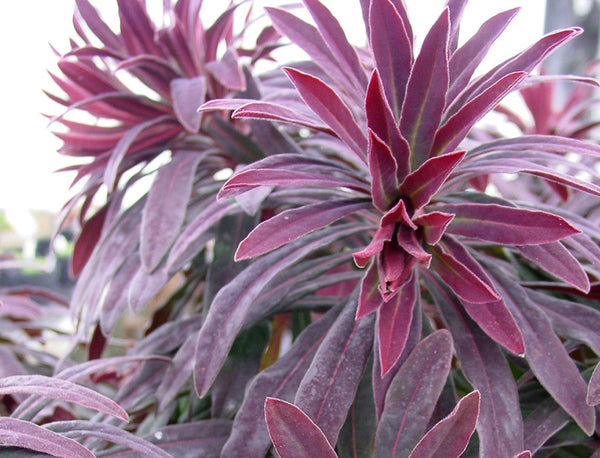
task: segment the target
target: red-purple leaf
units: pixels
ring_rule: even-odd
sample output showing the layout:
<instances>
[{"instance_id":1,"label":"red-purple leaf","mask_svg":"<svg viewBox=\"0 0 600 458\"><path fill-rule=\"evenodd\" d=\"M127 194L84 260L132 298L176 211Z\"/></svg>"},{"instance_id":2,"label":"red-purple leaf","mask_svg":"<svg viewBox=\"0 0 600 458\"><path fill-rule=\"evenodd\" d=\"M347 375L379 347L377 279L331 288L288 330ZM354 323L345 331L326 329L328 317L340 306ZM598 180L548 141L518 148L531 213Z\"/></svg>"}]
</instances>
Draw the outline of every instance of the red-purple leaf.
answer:
<instances>
[{"instance_id":1,"label":"red-purple leaf","mask_svg":"<svg viewBox=\"0 0 600 458\"><path fill-rule=\"evenodd\" d=\"M97 392L90 389L65 380L39 375L29 375L25 376L11 376L0 379L0 395L15 393L20 393L35 394L46 397L76 404L110 415L123 421L128 422L129 418L126 412L117 404L107 397Z\"/></svg>"},{"instance_id":2,"label":"red-purple leaf","mask_svg":"<svg viewBox=\"0 0 600 458\"><path fill-rule=\"evenodd\" d=\"M235 260L238 261L259 256L291 242L308 233L326 226L344 217L361 210L371 207L371 203L367 200L354 198L329 201L306 205L299 208L287 210L259 224L240 244L235 255Z\"/></svg>"},{"instance_id":3,"label":"red-purple leaf","mask_svg":"<svg viewBox=\"0 0 600 458\"><path fill-rule=\"evenodd\" d=\"M81 272L89 259L100 238L108 208L107 204L85 222L77 239L74 245L73 252L71 259L71 272L73 277L77 277Z\"/></svg>"},{"instance_id":4,"label":"red-purple leaf","mask_svg":"<svg viewBox=\"0 0 600 458\"><path fill-rule=\"evenodd\" d=\"M292 123L329 134L333 134L333 131L319 121L319 119L303 107L287 106L268 101L253 101L236 108L232 115L233 118L251 118L271 120ZM211 107L212 105L205 104L205 106Z\"/></svg>"},{"instance_id":5,"label":"red-purple leaf","mask_svg":"<svg viewBox=\"0 0 600 458\"><path fill-rule=\"evenodd\" d=\"M377 230L370 243L363 249L354 253L353 256L356 265L361 268L366 266L371 258L379 253L384 248L384 243L392 240L394 233L394 224L382 224Z\"/></svg>"},{"instance_id":6,"label":"red-purple leaf","mask_svg":"<svg viewBox=\"0 0 600 458\"><path fill-rule=\"evenodd\" d=\"M367 139L354 118L352 113L332 88L319 79L306 73L301 72L286 66L284 70L306 103L356 154L356 155L364 161L366 157L367 145Z\"/></svg>"},{"instance_id":7,"label":"red-purple leaf","mask_svg":"<svg viewBox=\"0 0 600 458\"><path fill-rule=\"evenodd\" d=\"M331 444L335 444L340 430L344 423L354 399L360 380L372 350L373 330L375 318L373 314L363 317L360 321L355 321L358 299L358 291L354 291L317 351L311 364L297 390L294 403L300 408L320 427Z\"/></svg>"},{"instance_id":8,"label":"red-purple leaf","mask_svg":"<svg viewBox=\"0 0 600 458\"><path fill-rule=\"evenodd\" d=\"M78 22L85 21L86 24L96 37L100 39L104 45L111 49L118 50L122 49L122 42L101 18L95 8L90 4L88 0L76 0L77 11L76 9L75 21Z\"/></svg>"},{"instance_id":9,"label":"red-purple leaf","mask_svg":"<svg viewBox=\"0 0 600 458\"><path fill-rule=\"evenodd\" d=\"M454 217L454 215L441 212L437 212L433 212L427 213L421 216L414 217L412 222L423 228L423 233L425 242L430 245L436 245L442 237L448 225Z\"/></svg>"},{"instance_id":10,"label":"red-purple leaf","mask_svg":"<svg viewBox=\"0 0 600 458\"><path fill-rule=\"evenodd\" d=\"M367 315L377 310L383 303L383 299L378 289L379 283L378 269L376 264L374 261L369 267L362 279L360 289L359 300L359 304L357 309L356 320L358 320Z\"/></svg>"},{"instance_id":11,"label":"red-purple leaf","mask_svg":"<svg viewBox=\"0 0 600 458\"><path fill-rule=\"evenodd\" d=\"M436 132L431 152L432 155L438 155L454 150L466 136L476 122L499 103L501 99L518 85L528 74L524 72L515 72L507 75L493 84L479 95L468 102L442 125Z\"/></svg>"},{"instance_id":12,"label":"red-purple leaf","mask_svg":"<svg viewBox=\"0 0 600 458\"><path fill-rule=\"evenodd\" d=\"M418 290L418 284L417 277L414 273L412 279L405 283L392 299L387 302L383 302L378 310L377 321L377 325L379 348L379 356L381 367L381 376L383 377L387 374L397 361L402 353L407 340L411 325L414 308L417 300Z\"/></svg>"},{"instance_id":13,"label":"red-purple leaf","mask_svg":"<svg viewBox=\"0 0 600 458\"><path fill-rule=\"evenodd\" d=\"M180 152L173 155L170 163L162 167L158 172L149 193L143 210L140 243L140 255L143 267L149 273L154 271L165 255L177 236L184 221L197 165L203 157L203 154Z\"/></svg>"},{"instance_id":14,"label":"red-purple leaf","mask_svg":"<svg viewBox=\"0 0 600 458\"><path fill-rule=\"evenodd\" d=\"M376 433L374 451L375 456L397 457L404 456L415 447L425 432L430 419L449 372L452 355L452 339L450 334L446 329L435 332L419 343L397 372L387 392L384 409Z\"/></svg>"},{"instance_id":15,"label":"red-purple leaf","mask_svg":"<svg viewBox=\"0 0 600 458\"><path fill-rule=\"evenodd\" d=\"M337 20L325 6L318 0L303 0L304 4L309 11L332 54L336 58L339 63L339 67L344 73L348 74L349 79L352 80L356 88L360 91L364 91L367 85L367 79L364 68L360 62L355 49L351 46L346 37L342 28Z\"/></svg>"},{"instance_id":16,"label":"red-purple leaf","mask_svg":"<svg viewBox=\"0 0 600 458\"><path fill-rule=\"evenodd\" d=\"M21 447L63 458L93 458L96 456L82 445L72 439L63 436L32 423L12 418L0 417L0 444Z\"/></svg>"},{"instance_id":17,"label":"red-purple leaf","mask_svg":"<svg viewBox=\"0 0 600 458\"><path fill-rule=\"evenodd\" d=\"M410 149L408 143L402 136L396 122L394 115L384 94L382 83L377 70L374 70L371 77L367 91L365 102L365 110L368 128L371 130L389 146L396 163L396 170L398 182L401 183L409 172L410 166Z\"/></svg>"},{"instance_id":18,"label":"red-purple leaf","mask_svg":"<svg viewBox=\"0 0 600 458\"><path fill-rule=\"evenodd\" d=\"M445 204L438 207L442 211L456 215L448 226L446 232L463 236L477 238L501 244L514 245L534 245L550 243L581 232L561 217L547 212L510 207L496 204L467 204Z\"/></svg>"},{"instance_id":19,"label":"red-purple leaf","mask_svg":"<svg viewBox=\"0 0 600 458\"><path fill-rule=\"evenodd\" d=\"M267 398L265 404L265 416L270 436L277 451L281 458L307 458L322 457L337 458L336 453L319 427L299 408L288 402L273 398Z\"/></svg>"},{"instance_id":20,"label":"red-purple leaf","mask_svg":"<svg viewBox=\"0 0 600 458\"><path fill-rule=\"evenodd\" d=\"M202 117L202 113L198 112L198 107L204 103L206 95L206 79L202 75L191 79L181 78L174 79L170 81L171 96L173 100L173 107L176 115L180 123L185 127L188 132L197 133L200 127Z\"/></svg>"},{"instance_id":21,"label":"red-purple leaf","mask_svg":"<svg viewBox=\"0 0 600 458\"><path fill-rule=\"evenodd\" d=\"M515 457L512 458L531 458L532 456L530 451L528 450L521 452L513 456Z\"/></svg>"},{"instance_id":22,"label":"red-purple leaf","mask_svg":"<svg viewBox=\"0 0 600 458\"><path fill-rule=\"evenodd\" d=\"M559 241L545 244L522 246L516 248L525 258L530 260L538 266L581 291L585 293L589 292L590 288L590 282L587 274L577 259Z\"/></svg>"},{"instance_id":23,"label":"red-purple leaf","mask_svg":"<svg viewBox=\"0 0 600 458\"><path fill-rule=\"evenodd\" d=\"M222 85L234 91L242 91L245 87L245 79L242 71L240 67L237 54L234 49L228 48L221 60L212 61L207 63L205 66L206 70Z\"/></svg>"},{"instance_id":24,"label":"red-purple leaf","mask_svg":"<svg viewBox=\"0 0 600 458\"><path fill-rule=\"evenodd\" d=\"M447 178L460 163L465 155L465 151L458 151L427 159L420 167L408 175L400 187L400 194L410 198L414 208L418 209L428 204L431 199L444 183Z\"/></svg>"},{"instance_id":25,"label":"red-purple leaf","mask_svg":"<svg viewBox=\"0 0 600 458\"><path fill-rule=\"evenodd\" d=\"M548 398L537 405L535 409L524 419L524 448L533 452L537 451L553 436L570 422L570 417L552 398Z\"/></svg>"},{"instance_id":26,"label":"red-purple leaf","mask_svg":"<svg viewBox=\"0 0 600 458\"><path fill-rule=\"evenodd\" d=\"M397 168L396 162L390 149L387 144L370 129L369 130L368 161L371 177L371 193L374 205L380 210L385 212L395 205L398 198L398 191Z\"/></svg>"},{"instance_id":27,"label":"red-purple leaf","mask_svg":"<svg viewBox=\"0 0 600 458\"><path fill-rule=\"evenodd\" d=\"M442 116L448 84L448 44L449 14L446 8L425 38L419 54L414 63L407 87L400 120L400 130L410 145L412 166L414 170L428 159L436 130L438 129Z\"/></svg>"},{"instance_id":28,"label":"red-purple leaf","mask_svg":"<svg viewBox=\"0 0 600 458\"><path fill-rule=\"evenodd\" d=\"M197 392L201 398L207 393L227 356L235 338L243 325L250 308L269 281L282 271L309 253L334 241L365 229L355 224L350 227L342 225L328 228L306 236L262 257L254 262L220 290L213 300L207 316L199 334L196 349L194 372L194 384Z\"/></svg>"},{"instance_id":29,"label":"red-purple leaf","mask_svg":"<svg viewBox=\"0 0 600 458\"><path fill-rule=\"evenodd\" d=\"M523 427L517 389L513 375L502 351L467 315L457 299L448 288L432 275L424 275L428 288L433 298L454 338L454 347L466 377L473 387L481 393L480 413L477 428L480 441L480 456L501 456L510 455L522 450L523 440Z\"/></svg>"},{"instance_id":30,"label":"red-purple leaf","mask_svg":"<svg viewBox=\"0 0 600 458\"><path fill-rule=\"evenodd\" d=\"M385 95L395 117L399 118L404 100L406 88L413 62L412 44L404 25L404 21L390 0L373 0L370 7L369 18L370 42L376 68L381 78L382 84L385 90Z\"/></svg>"},{"instance_id":31,"label":"red-purple leaf","mask_svg":"<svg viewBox=\"0 0 600 458\"><path fill-rule=\"evenodd\" d=\"M480 395L478 391L473 391L460 400L451 414L439 422L424 436L411 453L410 458L434 458L457 457L463 453L475 428L479 414L479 409Z\"/></svg>"},{"instance_id":32,"label":"red-purple leaf","mask_svg":"<svg viewBox=\"0 0 600 458\"><path fill-rule=\"evenodd\" d=\"M587 405L594 406L600 404L600 364L598 364L594 370L591 377L588 385L588 389L586 399Z\"/></svg>"}]
</instances>

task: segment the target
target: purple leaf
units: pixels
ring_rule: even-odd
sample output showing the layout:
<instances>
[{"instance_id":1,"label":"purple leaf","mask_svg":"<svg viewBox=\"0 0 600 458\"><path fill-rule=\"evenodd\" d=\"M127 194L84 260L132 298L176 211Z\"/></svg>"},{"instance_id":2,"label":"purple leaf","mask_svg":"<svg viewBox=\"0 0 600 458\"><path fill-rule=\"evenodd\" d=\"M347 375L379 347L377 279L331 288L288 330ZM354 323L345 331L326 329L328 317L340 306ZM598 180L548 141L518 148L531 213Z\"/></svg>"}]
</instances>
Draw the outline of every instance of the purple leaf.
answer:
<instances>
[{"instance_id":1,"label":"purple leaf","mask_svg":"<svg viewBox=\"0 0 600 458\"><path fill-rule=\"evenodd\" d=\"M401 195L409 197L415 209L419 209L429 203L432 198L439 190L453 170L460 164L465 155L465 151L458 151L427 159L420 167L408 175L400 187L400 191Z\"/></svg>"},{"instance_id":2,"label":"purple leaf","mask_svg":"<svg viewBox=\"0 0 600 458\"><path fill-rule=\"evenodd\" d=\"M591 435L595 427L595 413L593 408L586 404L587 386L559 338L555 334L546 315L533 303L528 299L523 289L511 279L497 271L493 275L499 283L498 287L505 301L515 318L524 337L526 352L526 357L533 372L541 384L552 396L571 416L586 433Z\"/></svg>"},{"instance_id":3,"label":"purple leaf","mask_svg":"<svg viewBox=\"0 0 600 458\"><path fill-rule=\"evenodd\" d=\"M85 23L94 34L95 36L99 38L104 45L115 50L119 50L122 49L122 42L106 24L101 18L95 8L90 4L88 0L76 0L76 8L75 21L79 23L84 20Z\"/></svg>"},{"instance_id":4,"label":"purple leaf","mask_svg":"<svg viewBox=\"0 0 600 458\"><path fill-rule=\"evenodd\" d=\"M446 8L425 38L418 56L414 63L407 87L400 120L400 129L410 146L412 167L415 169L429 158L431 148L435 133L439 126L442 116L448 83L448 57L447 53L448 43L449 14Z\"/></svg>"},{"instance_id":5,"label":"purple leaf","mask_svg":"<svg viewBox=\"0 0 600 458\"><path fill-rule=\"evenodd\" d=\"M245 79L239 64L239 59L234 49L228 48L221 60L212 61L207 63L205 66L206 70L222 85L234 91L242 91L245 87Z\"/></svg>"},{"instance_id":6,"label":"purple leaf","mask_svg":"<svg viewBox=\"0 0 600 458\"><path fill-rule=\"evenodd\" d=\"M359 304L357 309L356 320L358 320L367 315L377 310L383 304L383 299L378 289L379 283L378 269L375 262L370 265L362 279L361 282L359 297Z\"/></svg>"},{"instance_id":7,"label":"purple leaf","mask_svg":"<svg viewBox=\"0 0 600 458\"><path fill-rule=\"evenodd\" d=\"M197 109L204 103L206 95L206 79L202 75L191 79L179 78L171 80L170 85L173 102L173 107L178 120L185 128L189 133L197 133L200 127L202 115Z\"/></svg>"},{"instance_id":8,"label":"purple leaf","mask_svg":"<svg viewBox=\"0 0 600 458\"><path fill-rule=\"evenodd\" d=\"M517 249L524 257L543 269L566 282L584 293L588 293L590 289L590 282L587 274L577 259L559 241L545 244L524 246L517 247Z\"/></svg>"},{"instance_id":9,"label":"purple leaf","mask_svg":"<svg viewBox=\"0 0 600 458\"><path fill-rule=\"evenodd\" d=\"M467 447L470 438L475 429L476 424L479 414L479 409L480 395L478 391L473 391L460 400L451 414L436 424L420 441L411 453L410 458L441 458L453 456L459 457Z\"/></svg>"},{"instance_id":10,"label":"purple leaf","mask_svg":"<svg viewBox=\"0 0 600 458\"><path fill-rule=\"evenodd\" d=\"M455 98L468 84L474 72L483 59L487 54L490 47L520 9L515 8L510 10L500 13L484 22L476 33L462 46L452 54L449 64L449 68L450 82L446 101L448 106Z\"/></svg>"},{"instance_id":11,"label":"purple leaf","mask_svg":"<svg viewBox=\"0 0 600 458\"><path fill-rule=\"evenodd\" d=\"M425 431L449 372L452 355L452 339L450 333L444 329L435 332L419 343L397 372L387 392L384 409L376 433L374 451L374 456L383 456L396 457L403 456L418 443Z\"/></svg>"},{"instance_id":12,"label":"purple leaf","mask_svg":"<svg viewBox=\"0 0 600 458\"><path fill-rule=\"evenodd\" d=\"M0 395L15 393L21 393L34 394L62 401L69 402L101 412L110 415L123 421L128 422L129 418L126 412L117 404L107 397L97 392L90 389L65 380L39 375L25 375L23 376L11 376L0 379Z\"/></svg>"},{"instance_id":13,"label":"purple leaf","mask_svg":"<svg viewBox=\"0 0 600 458\"><path fill-rule=\"evenodd\" d=\"M367 84L367 79L364 68L360 62L355 49L351 46L346 37L342 28L337 20L325 6L318 0L303 0L303 2L313 18L317 26L320 33L324 39L332 54L339 63L339 67L344 73L348 73L348 77L359 91L365 91Z\"/></svg>"},{"instance_id":14,"label":"purple leaf","mask_svg":"<svg viewBox=\"0 0 600 458\"><path fill-rule=\"evenodd\" d=\"M569 415L552 399L548 398L538 405L524 420L524 448L533 452L538 451L552 436L563 428L569 423L570 419Z\"/></svg>"},{"instance_id":15,"label":"purple leaf","mask_svg":"<svg viewBox=\"0 0 600 458\"><path fill-rule=\"evenodd\" d=\"M4 445L18 446L59 457L66 458L94 458L95 455L82 445L75 441L48 430L35 424L12 418L0 417L0 442Z\"/></svg>"},{"instance_id":16,"label":"purple leaf","mask_svg":"<svg viewBox=\"0 0 600 458\"><path fill-rule=\"evenodd\" d=\"M259 224L240 244L235 255L235 260L238 261L259 256L289 243L308 233L326 226L344 217L363 209L371 207L371 202L364 199L341 199L306 205L299 208L287 210Z\"/></svg>"},{"instance_id":17,"label":"purple leaf","mask_svg":"<svg viewBox=\"0 0 600 458\"><path fill-rule=\"evenodd\" d=\"M479 95L468 102L442 125L436 132L431 152L434 156L454 150L466 136L475 123L499 103L501 99L518 85L528 74L524 72L515 72L507 75L493 84Z\"/></svg>"},{"instance_id":18,"label":"purple leaf","mask_svg":"<svg viewBox=\"0 0 600 458\"><path fill-rule=\"evenodd\" d=\"M398 198L397 166L391 150L370 128L369 130L368 162L371 175L371 193L374 205L380 210L385 212L395 205Z\"/></svg>"},{"instance_id":19,"label":"purple leaf","mask_svg":"<svg viewBox=\"0 0 600 458\"><path fill-rule=\"evenodd\" d=\"M410 40L402 18L392 3L388 0L373 0L370 7L369 18L370 41L376 69L381 79L387 101L395 117L399 118L404 100L406 88L413 63L413 55L412 44Z\"/></svg>"},{"instance_id":20,"label":"purple leaf","mask_svg":"<svg viewBox=\"0 0 600 458\"><path fill-rule=\"evenodd\" d=\"M277 397L284 400L293 401L297 389L317 350L328 331L340 312L340 307L336 307L310 325L298 336L290 350L280 358L272 365L260 372L249 384L243 403L235 417L231 434L222 451L223 456L264 456L271 445L264 417L264 403L267 396Z\"/></svg>"},{"instance_id":21,"label":"purple leaf","mask_svg":"<svg viewBox=\"0 0 600 458\"><path fill-rule=\"evenodd\" d=\"M159 268L150 274L143 269L139 269L132 277L127 289L127 303L131 308L134 313L139 313L143 307L150 303L171 278L164 268Z\"/></svg>"},{"instance_id":22,"label":"purple leaf","mask_svg":"<svg viewBox=\"0 0 600 458\"><path fill-rule=\"evenodd\" d=\"M448 233L490 241L501 244L514 245L534 245L550 243L581 232L564 219L556 215L542 211L530 210L495 204L467 204L444 204L439 206L439 210L456 215L447 228Z\"/></svg>"},{"instance_id":23,"label":"purple leaf","mask_svg":"<svg viewBox=\"0 0 600 458\"><path fill-rule=\"evenodd\" d=\"M436 245L441 239L444 234L447 227L454 217L454 215L441 212L434 212L427 213L421 216L414 217L413 222L417 225L423 228L423 233L425 242L430 245Z\"/></svg>"},{"instance_id":24,"label":"purple leaf","mask_svg":"<svg viewBox=\"0 0 600 458\"><path fill-rule=\"evenodd\" d=\"M402 136L395 120L394 115L384 94L381 80L378 71L374 70L369 83L365 100L365 111L367 119L367 126L371 130L388 145L395 160L395 164L398 182L401 183L409 172L410 164L410 149L408 143Z\"/></svg>"},{"instance_id":25,"label":"purple leaf","mask_svg":"<svg viewBox=\"0 0 600 458\"><path fill-rule=\"evenodd\" d=\"M512 458L531 458L532 456L530 451L528 450L521 452L513 456L515 457Z\"/></svg>"},{"instance_id":26,"label":"purple leaf","mask_svg":"<svg viewBox=\"0 0 600 458\"><path fill-rule=\"evenodd\" d=\"M367 148L367 140L348 107L344 103L331 87L318 78L291 68L287 66L284 70L306 103L356 154L359 159L365 160Z\"/></svg>"},{"instance_id":27,"label":"purple leaf","mask_svg":"<svg viewBox=\"0 0 600 458\"><path fill-rule=\"evenodd\" d=\"M355 320L359 291L355 291L346 304L317 351L297 391L294 403L300 408L320 427L331 444L335 444L340 430L344 423L372 349L374 314L364 317L358 321Z\"/></svg>"},{"instance_id":28,"label":"purple leaf","mask_svg":"<svg viewBox=\"0 0 600 458\"><path fill-rule=\"evenodd\" d=\"M276 103L269 101L253 101L236 108L232 114L232 118L252 118L278 121L291 123L333 135L333 131L321 122L321 120L303 107L297 107L293 104L287 106L282 103Z\"/></svg>"},{"instance_id":29,"label":"purple leaf","mask_svg":"<svg viewBox=\"0 0 600 458\"><path fill-rule=\"evenodd\" d=\"M412 278L400 289L394 297L387 302L383 302L378 312L377 321L379 349L379 356L381 367L381 376L384 377L391 369L400 357L404 349L410 331L414 307L417 301L418 289L417 275L413 274Z\"/></svg>"},{"instance_id":30,"label":"purple leaf","mask_svg":"<svg viewBox=\"0 0 600 458\"><path fill-rule=\"evenodd\" d=\"M145 272L152 273L157 267L178 235L185 218L186 211L192 188L196 168L203 156L203 154L178 152L174 154L170 163L160 168L148 194L142 215L142 223L140 241L140 256Z\"/></svg>"},{"instance_id":31,"label":"purple leaf","mask_svg":"<svg viewBox=\"0 0 600 458\"><path fill-rule=\"evenodd\" d=\"M215 296L198 338L194 370L194 384L197 392L201 398L207 393L227 356L233 342L242 326L251 306L257 306L254 302L268 282L283 270L312 251L358 231L364 230L364 227L353 225L352 227L342 226L331 227L306 236L258 259L238 275Z\"/></svg>"},{"instance_id":32,"label":"purple leaf","mask_svg":"<svg viewBox=\"0 0 600 458\"><path fill-rule=\"evenodd\" d=\"M495 343L467 316L457 298L434 276L424 275L429 290L444 320L454 337L454 347L467 380L481 395L480 411L477 428L480 441L480 456L504 456L518 453L522 449L523 439L523 427L517 389L512 373L503 353Z\"/></svg>"},{"instance_id":33,"label":"purple leaf","mask_svg":"<svg viewBox=\"0 0 600 458\"><path fill-rule=\"evenodd\" d=\"M81 230L74 245L73 252L71 259L71 270L73 277L77 277L81 272L88 261L92 253L100 238L108 208L108 205L105 205L86 221Z\"/></svg>"},{"instance_id":34,"label":"purple leaf","mask_svg":"<svg viewBox=\"0 0 600 458\"><path fill-rule=\"evenodd\" d=\"M336 453L319 427L299 408L288 402L273 398L267 398L265 404L265 416L270 436L277 451L281 458L311 458L315 457L336 458Z\"/></svg>"},{"instance_id":35,"label":"purple leaf","mask_svg":"<svg viewBox=\"0 0 600 458\"><path fill-rule=\"evenodd\" d=\"M600 364L595 367L593 372L588 385L588 389L586 399L587 405L594 406L600 404L600 369L599 371Z\"/></svg>"},{"instance_id":36,"label":"purple leaf","mask_svg":"<svg viewBox=\"0 0 600 458\"><path fill-rule=\"evenodd\" d=\"M493 288L487 284L484 280L457 259L450 253L437 246L432 248L434 255L431 262L431 267L460 298L467 302L475 304L480 304L492 302L497 302L500 298Z\"/></svg>"}]
</instances>

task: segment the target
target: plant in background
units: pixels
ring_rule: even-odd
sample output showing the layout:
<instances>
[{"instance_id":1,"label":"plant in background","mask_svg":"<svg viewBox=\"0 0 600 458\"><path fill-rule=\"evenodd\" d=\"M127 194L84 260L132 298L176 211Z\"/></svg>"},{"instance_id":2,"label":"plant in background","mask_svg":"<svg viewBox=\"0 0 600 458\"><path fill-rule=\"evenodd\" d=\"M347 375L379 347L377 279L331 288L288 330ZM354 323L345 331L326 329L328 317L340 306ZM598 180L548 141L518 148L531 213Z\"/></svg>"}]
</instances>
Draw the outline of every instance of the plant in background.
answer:
<instances>
[{"instance_id":1,"label":"plant in background","mask_svg":"<svg viewBox=\"0 0 600 458\"><path fill-rule=\"evenodd\" d=\"M202 1L164 2L164 25L154 24L141 1L119 1L120 31L111 30L87 0L78 0L74 23L81 41L58 61L62 77L54 77L65 96L51 96L67 109L53 121L62 125L63 153L88 159L76 169L83 186L65 207L65 215L77 209L82 226L71 264L78 278L69 309L78 326L69 351L53 364L51 379L35 374L0 379L2 393L31 393L97 410L89 419L75 409L41 428L41 411L57 405L37 398L22 399L0 428L2 443L62 456L124 456L274 456L323 456L528 456L560 449L585 456L598 446L595 405L600 404L600 371L594 371L600 352L600 316L596 294L600 263L600 233L591 212L600 193L595 165L600 147L563 131L542 129L507 138L477 125L509 93L521 89L538 122L545 102L545 79L531 74L552 50L581 33L575 28L554 32L480 76L474 76L487 51L518 11L512 9L486 20L476 34L459 45L459 24L467 0L449 0L418 49L403 0L360 0L368 38L365 49L351 46L337 20L319 0L302 0L315 25L301 20L287 8L266 8L269 24L259 31L255 46L247 47L245 35L255 26L250 9L238 29L233 22L248 3L233 4L209 27L200 22ZM284 36L312 59L261 73L254 64L285 43ZM544 198L539 184L550 184L563 201ZM152 184L134 200L127 198L149 177ZM509 186L497 186L507 173L516 178ZM224 183L219 176L228 171L234 174ZM123 330L136 317L131 333Z\"/></svg>"}]
</instances>

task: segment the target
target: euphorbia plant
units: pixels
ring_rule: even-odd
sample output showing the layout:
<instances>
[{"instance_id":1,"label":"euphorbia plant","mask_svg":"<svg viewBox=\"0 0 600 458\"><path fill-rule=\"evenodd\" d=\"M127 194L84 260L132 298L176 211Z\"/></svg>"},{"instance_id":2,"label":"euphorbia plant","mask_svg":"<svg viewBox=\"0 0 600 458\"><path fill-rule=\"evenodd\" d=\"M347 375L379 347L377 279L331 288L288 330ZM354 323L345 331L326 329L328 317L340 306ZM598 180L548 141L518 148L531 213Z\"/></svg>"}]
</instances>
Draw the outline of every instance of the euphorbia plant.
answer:
<instances>
[{"instance_id":1,"label":"euphorbia plant","mask_svg":"<svg viewBox=\"0 0 600 458\"><path fill-rule=\"evenodd\" d=\"M230 21L248 2L232 5L208 28L201 21L201 1L165 2L167 25L153 24L141 1L119 1L120 31L111 30L87 0L78 0L74 24L81 39L58 63L63 77L54 77L67 96L54 98L68 109L54 121L63 124L64 153L93 159L76 170L86 184L65 208L78 207L83 229L75 247L72 270L79 275L70 310L78 325L71 352L55 364L56 378L81 370L89 387L104 390L92 397L98 417L53 421L45 441L31 439L40 405L29 399L11 413L23 419L1 426L20 440L5 443L75 457L77 445L67 442L98 425L97 440L84 444L102 457L134 454L111 443L150 455L168 452L175 456L263 456L277 452L283 457L312 456L528 456L545 448L574 447L574 453L586 454L597 445L595 407L600 401L600 375L591 373L600 353L600 321L596 293L600 264L599 231L589 205L568 205L573 199L597 200L600 192L594 164L600 153L595 143L539 131L509 138L473 129L508 93L520 89L535 99L533 72L550 52L582 31L576 28L553 32L481 76L473 77L485 54L518 10L510 10L486 20L476 34L459 46L459 24L467 0L449 0L417 50L403 0L360 0L368 37L365 49L351 46L335 17L317 0L302 0L315 24L308 24L285 8L266 8L269 21L252 50L242 46L243 35L253 24L248 13L240 35ZM303 49L312 59L260 74L253 65L286 41ZM57 383L57 391L37 390L43 379L11 379L4 386L81 404L81 387ZM127 307L145 319L129 341L121 338L119 327L127 318ZM154 176L148 191L132 204L124 196L145 176ZM563 191L561 205L539 197L540 181ZM514 188L493 186L504 174L517 175ZM93 115L93 123L68 118L78 110ZM93 196L106 190L106 202L93 209ZM226 170L234 174L224 183L218 179ZM583 158L574 164L567 153Z\"/></svg>"}]
</instances>

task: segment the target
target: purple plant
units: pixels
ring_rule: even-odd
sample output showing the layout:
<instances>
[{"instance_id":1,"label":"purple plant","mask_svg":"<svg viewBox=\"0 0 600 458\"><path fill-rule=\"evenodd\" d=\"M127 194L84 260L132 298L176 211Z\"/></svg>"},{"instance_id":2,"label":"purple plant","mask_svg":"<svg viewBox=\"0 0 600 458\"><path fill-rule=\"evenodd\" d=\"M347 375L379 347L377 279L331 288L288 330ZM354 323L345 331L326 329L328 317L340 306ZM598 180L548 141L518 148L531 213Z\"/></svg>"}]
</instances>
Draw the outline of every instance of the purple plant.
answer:
<instances>
[{"instance_id":1,"label":"purple plant","mask_svg":"<svg viewBox=\"0 0 600 458\"><path fill-rule=\"evenodd\" d=\"M0 379L0 393L9 393L19 400L0 424L1 443L62 456L269 456L458 456L524 457L559 450L585 456L598 446L596 407L600 402L598 280L600 276L600 233L595 216L600 187L595 165L600 152L587 121L567 131L549 128L575 118L592 103L579 87L562 111L546 102L551 77L531 74L551 51L582 32L576 28L553 32L487 72L474 76L487 51L518 11L512 9L486 20L476 34L459 46L459 25L467 0L449 0L417 50L403 0L360 0L368 39L366 48L352 47L335 17L319 0L302 0L315 25L301 20L287 8L266 8L267 24L249 49L244 36L255 26L250 1L232 5L209 27L200 22L202 1L164 2L165 26L153 23L142 0L118 1L120 31L111 30L87 0L78 0L74 23L80 39L59 61L60 76L53 76L64 96L51 95L67 109L53 119L65 144L62 153L87 159L76 171L83 188L65 206L65 216L76 211L82 224L71 262L77 281L69 309L78 326L69 351L46 372L32 370ZM522 92L537 124L533 130L520 123L522 134L509 139L479 123L491 111L501 111L518 124L517 117L498 104L514 90ZM255 65L288 39L311 58L263 73ZM153 181L132 204L126 197L148 176ZM42 413L58 406L66 417L43 421ZM240 34L233 22L246 8ZM234 173L225 183L218 178L226 170ZM72 118L83 111L90 121Z\"/></svg>"}]
</instances>

